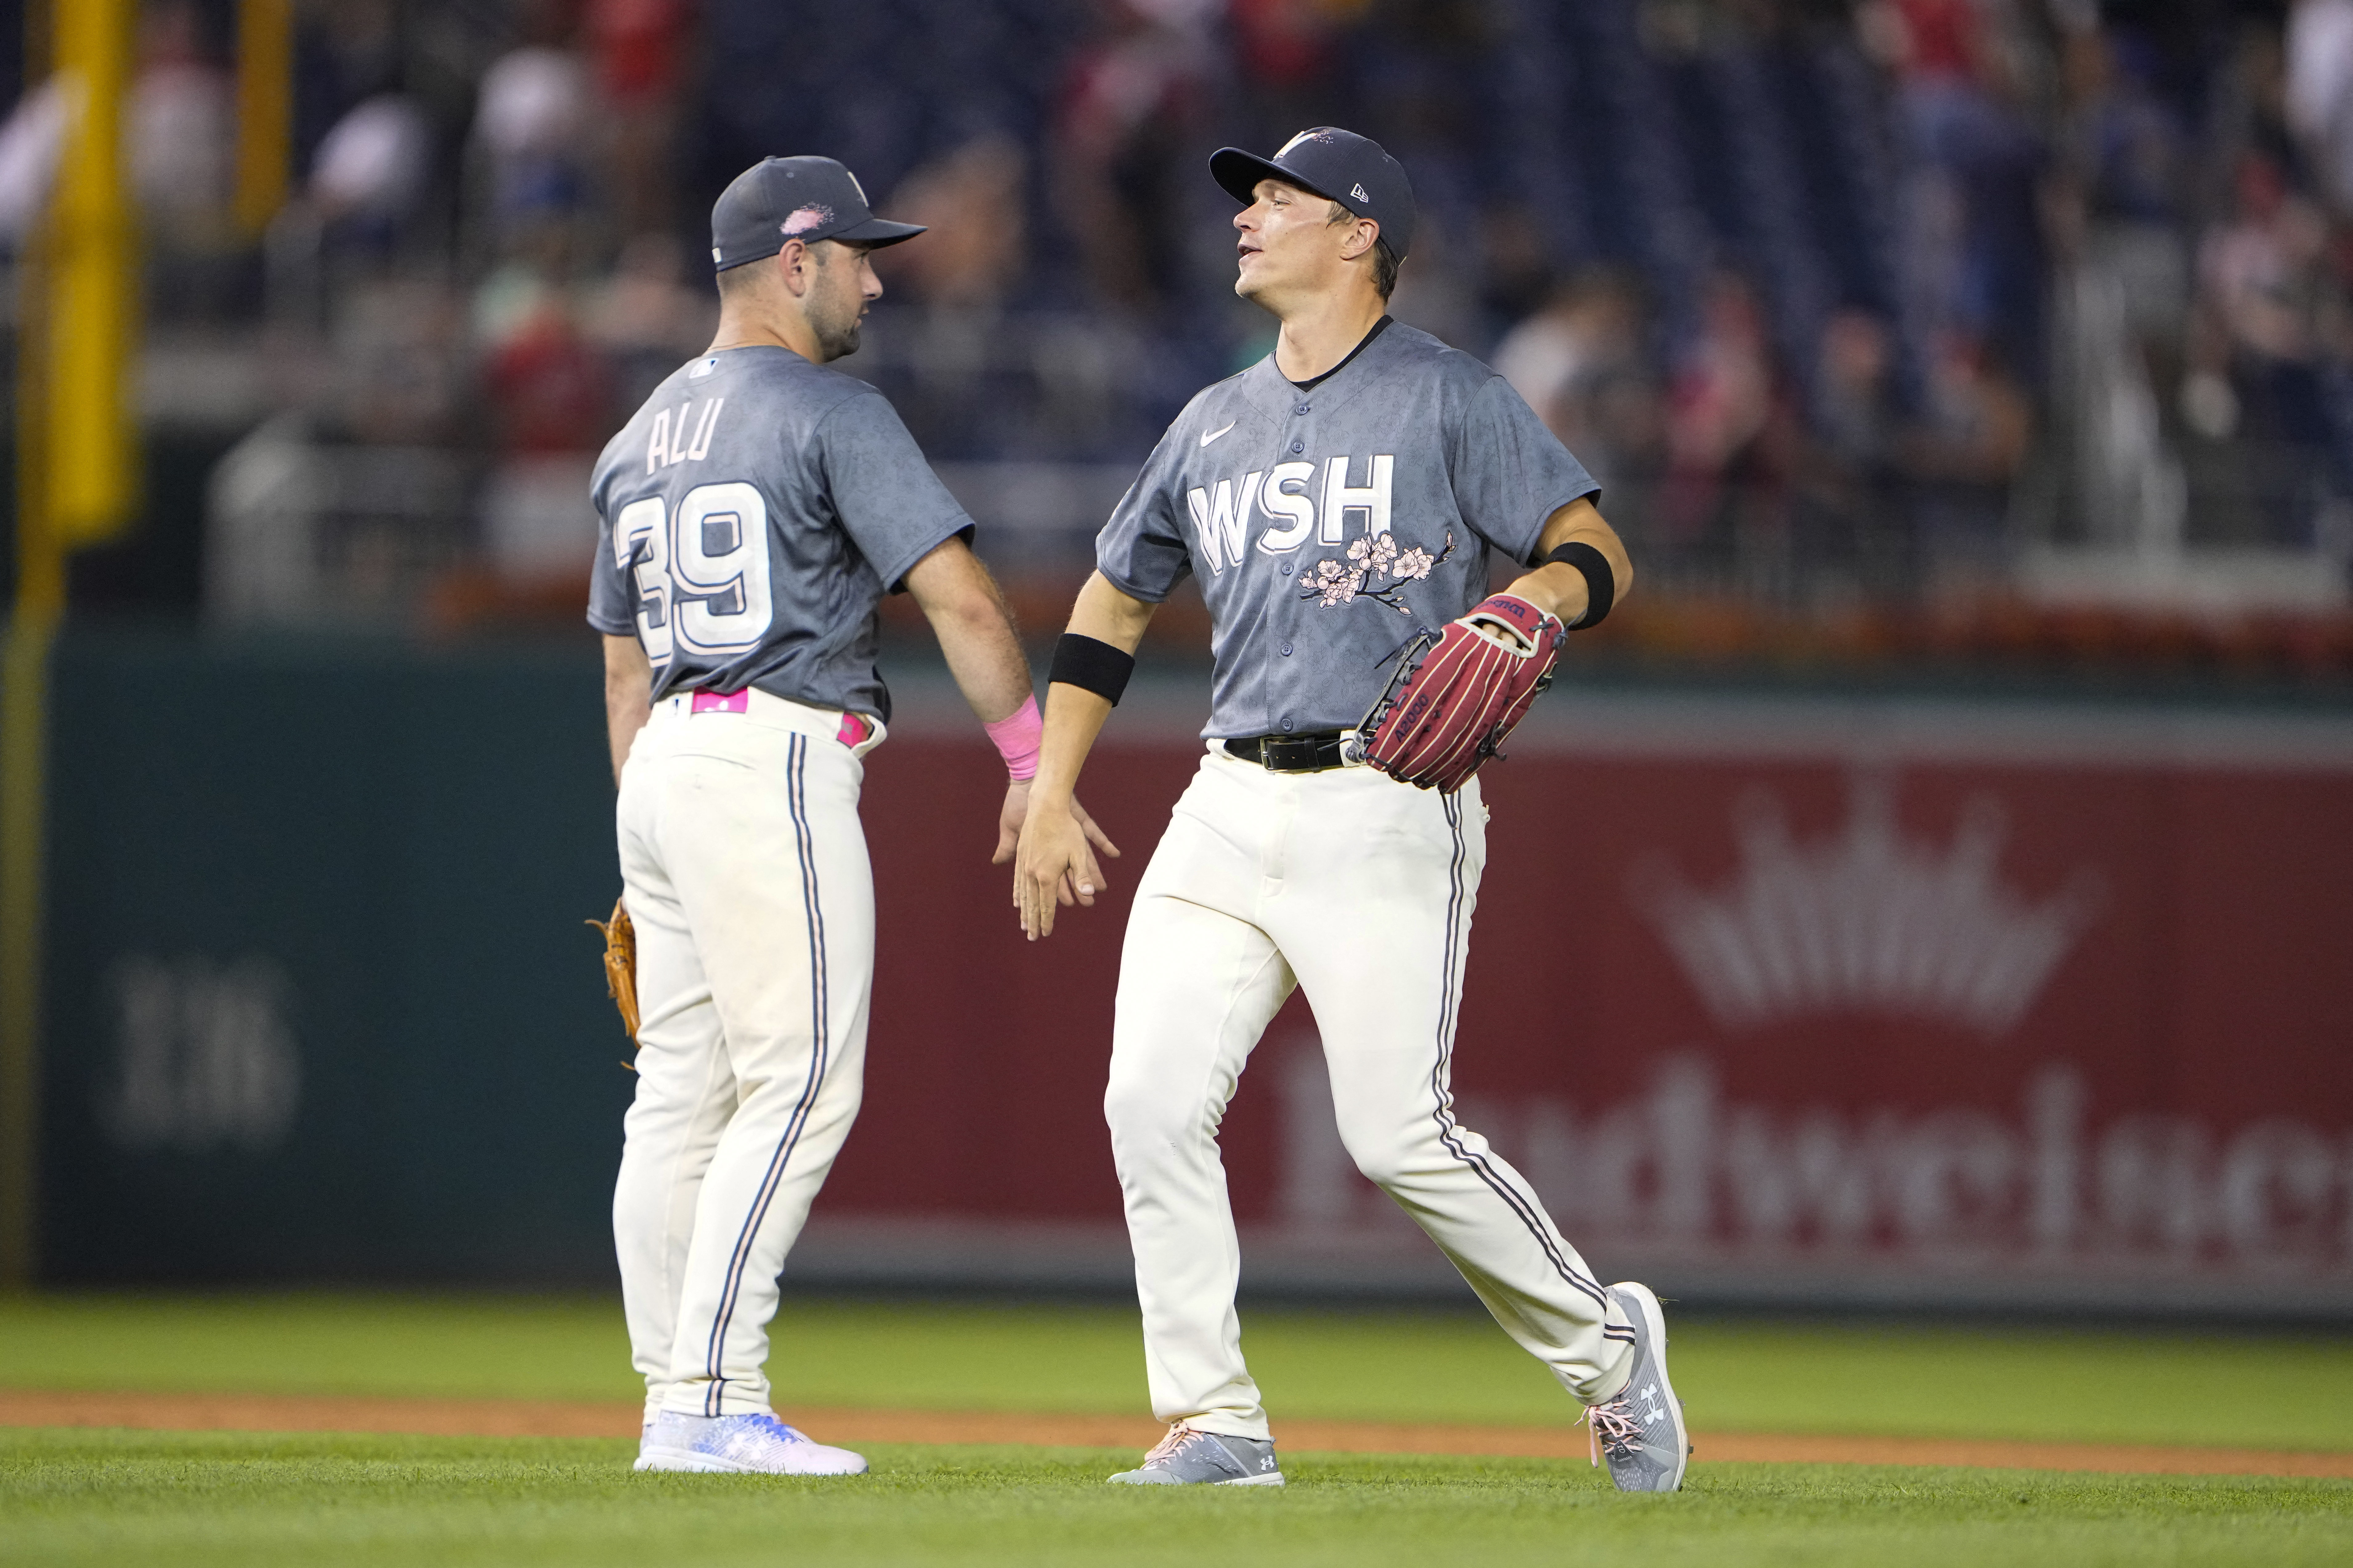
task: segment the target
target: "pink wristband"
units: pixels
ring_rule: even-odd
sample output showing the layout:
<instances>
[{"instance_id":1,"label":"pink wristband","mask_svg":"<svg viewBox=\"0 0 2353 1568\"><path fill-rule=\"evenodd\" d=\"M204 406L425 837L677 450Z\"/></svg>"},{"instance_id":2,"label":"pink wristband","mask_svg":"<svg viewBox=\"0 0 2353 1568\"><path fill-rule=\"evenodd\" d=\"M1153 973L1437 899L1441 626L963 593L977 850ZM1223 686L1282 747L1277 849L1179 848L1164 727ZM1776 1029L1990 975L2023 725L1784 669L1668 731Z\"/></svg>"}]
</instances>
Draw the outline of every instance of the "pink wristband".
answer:
<instances>
[{"instance_id":1,"label":"pink wristband","mask_svg":"<svg viewBox=\"0 0 2353 1568\"><path fill-rule=\"evenodd\" d=\"M1010 779L1017 782L1031 779L1036 774L1042 740L1042 718L1034 695L1018 711L997 721L985 723L985 731L1006 762Z\"/></svg>"}]
</instances>

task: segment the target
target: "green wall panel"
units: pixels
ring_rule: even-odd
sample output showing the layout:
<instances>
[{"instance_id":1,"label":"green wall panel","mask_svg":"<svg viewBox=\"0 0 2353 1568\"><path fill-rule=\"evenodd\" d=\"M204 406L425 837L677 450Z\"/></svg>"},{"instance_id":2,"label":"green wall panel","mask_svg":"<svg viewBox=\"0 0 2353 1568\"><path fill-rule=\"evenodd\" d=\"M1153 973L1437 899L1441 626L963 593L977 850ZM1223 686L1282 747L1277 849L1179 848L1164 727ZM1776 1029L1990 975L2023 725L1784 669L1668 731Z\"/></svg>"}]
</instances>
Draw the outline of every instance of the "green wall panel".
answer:
<instances>
[{"instance_id":1,"label":"green wall panel","mask_svg":"<svg viewBox=\"0 0 2353 1568\"><path fill-rule=\"evenodd\" d=\"M604 1279L611 1275L607 1212L629 1077L585 917L607 910L617 887L594 641L439 651L327 641L201 641L183 634L83 630L62 642L55 673L41 1246L45 1277L55 1282L287 1279Z\"/></svg>"}]
</instances>

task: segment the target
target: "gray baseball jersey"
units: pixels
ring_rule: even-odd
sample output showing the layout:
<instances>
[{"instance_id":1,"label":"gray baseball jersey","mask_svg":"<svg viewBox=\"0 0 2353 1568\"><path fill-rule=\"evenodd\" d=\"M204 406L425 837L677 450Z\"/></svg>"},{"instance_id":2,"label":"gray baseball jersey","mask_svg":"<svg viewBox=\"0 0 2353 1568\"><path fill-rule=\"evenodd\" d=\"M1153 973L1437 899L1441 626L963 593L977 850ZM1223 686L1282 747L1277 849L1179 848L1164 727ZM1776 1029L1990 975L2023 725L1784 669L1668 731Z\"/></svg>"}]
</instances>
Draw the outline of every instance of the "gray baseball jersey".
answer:
<instances>
[{"instance_id":1,"label":"gray baseball jersey","mask_svg":"<svg viewBox=\"0 0 2353 1568\"><path fill-rule=\"evenodd\" d=\"M1170 427L1097 540L1097 565L1108 581L1135 598L1157 604L1189 573L1198 577L1213 621L1213 710L1204 735L1225 738L1355 727L1388 680L1388 661L1418 629L1441 627L1487 595L1491 548L1516 563L1529 562L1550 514L1599 488L1501 375L1427 333L1391 322L1329 377L1302 392L1267 359L1198 395Z\"/></svg>"},{"instance_id":2,"label":"gray baseball jersey","mask_svg":"<svg viewBox=\"0 0 2353 1568\"><path fill-rule=\"evenodd\" d=\"M587 620L600 633L639 636L653 666L655 698L684 686L733 692L748 686L797 702L890 717L889 695L876 668L878 603L926 552L974 525L936 478L887 400L868 384L814 364L781 346L733 348L691 362L669 377L598 458L591 487L601 524Z\"/></svg>"}]
</instances>

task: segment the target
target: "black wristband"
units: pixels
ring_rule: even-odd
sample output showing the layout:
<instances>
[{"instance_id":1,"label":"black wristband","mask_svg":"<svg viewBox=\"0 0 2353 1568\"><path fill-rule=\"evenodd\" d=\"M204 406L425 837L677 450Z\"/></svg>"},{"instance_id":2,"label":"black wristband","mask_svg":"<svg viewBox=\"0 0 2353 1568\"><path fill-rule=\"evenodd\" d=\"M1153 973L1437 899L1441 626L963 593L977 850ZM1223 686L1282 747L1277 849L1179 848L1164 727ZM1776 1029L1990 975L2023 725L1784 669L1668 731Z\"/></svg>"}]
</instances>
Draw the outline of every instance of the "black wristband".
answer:
<instances>
[{"instance_id":1,"label":"black wristband","mask_svg":"<svg viewBox=\"0 0 2353 1568\"><path fill-rule=\"evenodd\" d=\"M1093 692L1116 706L1133 672L1134 662L1133 656L1096 638L1067 632L1058 639L1050 671L1049 681L1071 685Z\"/></svg>"},{"instance_id":2,"label":"black wristband","mask_svg":"<svg viewBox=\"0 0 2353 1568\"><path fill-rule=\"evenodd\" d=\"M1608 615L1614 599L1614 575L1607 559L1597 547L1580 541L1573 541L1556 549L1546 557L1547 563L1567 563L1579 572L1588 586L1588 604L1584 614L1567 629L1587 629L1598 624Z\"/></svg>"}]
</instances>

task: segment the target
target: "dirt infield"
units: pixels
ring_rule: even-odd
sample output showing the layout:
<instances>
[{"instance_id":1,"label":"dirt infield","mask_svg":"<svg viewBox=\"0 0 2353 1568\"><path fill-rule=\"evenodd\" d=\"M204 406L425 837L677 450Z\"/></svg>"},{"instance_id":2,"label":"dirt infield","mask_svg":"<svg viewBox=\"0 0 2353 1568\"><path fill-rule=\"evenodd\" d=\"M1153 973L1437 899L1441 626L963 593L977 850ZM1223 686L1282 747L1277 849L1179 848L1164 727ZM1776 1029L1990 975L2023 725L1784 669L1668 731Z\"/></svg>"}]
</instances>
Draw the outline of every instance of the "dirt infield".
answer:
<instances>
[{"instance_id":1,"label":"dirt infield","mask_svg":"<svg viewBox=\"0 0 2353 1568\"><path fill-rule=\"evenodd\" d=\"M626 1437L637 1435L641 1412L635 1404L299 1395L0 1391L0 1426L290 1432L336 1432L491 1436ZM1698 1433L1696 1460L1944 1466L2147 1474L2228 1474L2353 1479L2353 1454L1962 1439ZM1120 1416L901 1411L794 1407L790 1418L827 1441L850 1443L1009 1444L1141 1449L1156 1439L1161 1430L1149 1421ZM1294 1451L1585 1458L1588 1451L1583 1428L1488 1426L1293 1420L1282 1423L1282 1440Z\"/></svg>"}]
</instances>

